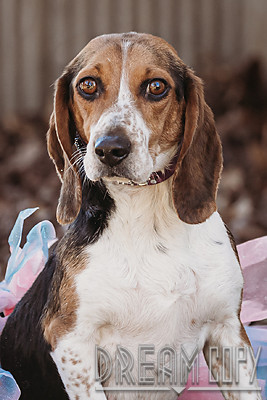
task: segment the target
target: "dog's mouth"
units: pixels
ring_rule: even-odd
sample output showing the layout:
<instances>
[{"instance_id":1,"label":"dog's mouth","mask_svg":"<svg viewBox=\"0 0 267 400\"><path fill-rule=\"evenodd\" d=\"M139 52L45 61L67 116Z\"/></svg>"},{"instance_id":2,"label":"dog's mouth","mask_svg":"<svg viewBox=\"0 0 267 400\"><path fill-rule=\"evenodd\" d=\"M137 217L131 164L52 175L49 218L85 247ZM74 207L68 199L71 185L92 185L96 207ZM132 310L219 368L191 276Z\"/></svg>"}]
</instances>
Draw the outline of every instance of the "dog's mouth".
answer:
<instances>
[{"instance_id":1,"label":"dog's mouth","mask_svg":"<svg viewBox=\"0 0 267 400\"><path fill-rule=\"evenodd\" d=\"M139 186L139 187L155 185L160 183L163 182L168 179L174 174L178 160L179 152L177 152L177 153L173 158L167 167L163 170L158 171L156 172L152 172L150 176L147 181L141 182L135 182L134 180L119 176L115 175L110 177L106 177L103 179L105 179L119 185L134 186Z\"/></svg>"}]
</instances>

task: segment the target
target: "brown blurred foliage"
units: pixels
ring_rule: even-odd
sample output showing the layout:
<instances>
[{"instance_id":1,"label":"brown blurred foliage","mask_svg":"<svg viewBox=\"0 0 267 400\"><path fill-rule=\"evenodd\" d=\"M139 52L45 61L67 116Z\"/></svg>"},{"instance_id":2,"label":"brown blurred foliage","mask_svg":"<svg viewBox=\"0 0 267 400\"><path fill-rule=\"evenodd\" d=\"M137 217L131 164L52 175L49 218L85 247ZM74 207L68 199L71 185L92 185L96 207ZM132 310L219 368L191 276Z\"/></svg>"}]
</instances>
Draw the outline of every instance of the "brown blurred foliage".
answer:
<instances>
[{"instance_id":1,"label":"brown blurred foliage","mask_svg":"<svg viewBox=\"0 0 267 400\"><path fill-rule=\"evenodd\" d=\"M217 68L207 73L202 75L205 82L207 102L214 111L217 127L222 139L224 152L224 170L220 186L218 198L218 208L224 220L229 225L238 243L266 234L267 228L267 89L262 75L260 61L252 60L237 69ZM17 117L11 118L3 118L0 124L1 139L0 156L1 171L0 180L1 189L0 196L0 265L4 270L9 254L7 240L18 213L24 208L39 206L40 210L36 213L26 222L24 232L28 232L31 227L42 219L48 219L54 223L58 236L62 235L62 228L56 223L55 212L60 185L53 165L48 156L46 149L46 132L49 122L39 117Z\"/></svg>"},{"instance_id":2,"label":"brown blurred foliage","mask_svg":"<svg viewBox=\"0 0 267 400\"><path fill-rule=\"evenodd\" d=\"M235 70L217 69L206 78L206 99L211 106L215 115L216 125L222 139L224 158L224 169L218 195L218 208L223 218L233 232L238 243L267 234L267 108L267 88L260 61L252 59Z\"/></svg>"}]
</instances>

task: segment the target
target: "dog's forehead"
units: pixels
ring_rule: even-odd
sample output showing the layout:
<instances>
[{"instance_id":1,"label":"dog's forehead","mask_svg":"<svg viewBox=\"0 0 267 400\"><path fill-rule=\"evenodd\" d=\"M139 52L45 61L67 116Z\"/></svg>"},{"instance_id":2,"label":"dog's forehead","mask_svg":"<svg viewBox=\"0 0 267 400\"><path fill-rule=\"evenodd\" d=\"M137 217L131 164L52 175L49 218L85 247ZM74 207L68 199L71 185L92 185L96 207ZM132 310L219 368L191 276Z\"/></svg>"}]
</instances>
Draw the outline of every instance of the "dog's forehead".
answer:
<instances>
[{"instance_id":1,"label":"dog's forehead","mask_svg":"<svg viewBox=\"0 0 267 400\"><path fill-rule=\"evenodd\" d=\"M90 67L97 65L104 65L109 64L113 70L117 69L118 70L127 57L127 61L128 65L132 65L143 62L166 69L173 62L177 63L181 62L175 50L164 40L149 34L128 33L126 34L119 34L103 35L95 38L89 42L85 48L81 51L77 57L80 61L81 68Z\"/></svg>"}]
</instances>

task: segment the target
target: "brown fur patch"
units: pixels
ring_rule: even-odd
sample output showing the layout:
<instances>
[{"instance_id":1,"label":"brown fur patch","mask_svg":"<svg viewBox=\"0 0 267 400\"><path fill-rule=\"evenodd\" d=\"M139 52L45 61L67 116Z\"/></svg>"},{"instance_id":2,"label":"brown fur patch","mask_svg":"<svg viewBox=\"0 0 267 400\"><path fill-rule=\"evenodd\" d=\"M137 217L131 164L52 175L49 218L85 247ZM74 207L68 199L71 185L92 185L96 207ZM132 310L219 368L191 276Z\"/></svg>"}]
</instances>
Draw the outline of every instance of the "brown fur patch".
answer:
<instances>
[{"instance_id":1,"label":"brown fur patch","mask_svg":"<svg viewBox=\"0 0 267 400\"><path fill-rule=\"evenodd\" d=\"M80 249L76 247L76 243L72 243L72 234L69 230L59 244L57 250L57 255L58 263L53 280L51 293L50 293L46 309L44 313L42 322L44 331L44 337L54 350L58 340L61 337L73 328L76 320L76 312L78 305L78 299L75 290L75 277L81 270L85 268L86 259L83 255Z\"/></svg>"},{"instance_id":2,"label":"brown fur patch","mask_svg":"<svg viewBox=\"0 0 267 400\"><path fill-rule=\"evenodd\" d=\"M251 344L245 330L240 318L241 309L243 296L243 287L241 291L239 306L238 311L238 316L240 323L240 332L241 346L246 345L251 346ZM229 238L231 245L236 257L239 264L242 275L244 274L240 265L240 261L236 245L234 238L230 230L226 224L225 223L225 227L227 231L227 234Z\"/></svg>"},{"instance_id":3,"label":"brown fur patch","mask_svg":"<svg viewBox=\"0 0 267 400\"><path fill-rule=\"evenodd\" d=\"M71 357L70 362L74 365L81 363L81 360L77 359L72 358Z\"/></svg>"},{"instance_id":4,"label":"brown fur patch","mask_svg":"<svg viewBox=\"0 0 267 400\"><path fill-rule=\"evenodd\" d=\"M230 240L231 246L234 252L238 262L240 264L239 254L238 253L234 237L232 233L226 224L224 224L226 229L229 240Z\"/></svg>"},{"instance_id":5,"label":"brown fur patch","mask_svg":"<svg viewBox=\"0 0 267 400\"><path fill-rule=\"evenodd\" d=\"M238 312L238 316L240 323L240 332L241 346L246 345L251 346L251 344L247 335L244 327L241 321L240 316L242 303L243 295L243 289L242 287L240 298L240 300ZM230 230L226 224L225 225L227 232L231 245L236 257L239 264L240 265L240 261L236 245L234 238ZM243 273L241 267L241 265L240 267L241 272L243 276Z\"/></svg>"},{"instance_id":6,"label":"brown fur patch","mask_svg":"<svg viewBox=\"0 0 267 400\"><path fill-rule=\"evenodd\" d=\"M240 322L240 332L241 346L242 346L246 345L251 347L251 344L249 339L247 335L244 327L241 321Z\"/></svg>"}]
</instances>

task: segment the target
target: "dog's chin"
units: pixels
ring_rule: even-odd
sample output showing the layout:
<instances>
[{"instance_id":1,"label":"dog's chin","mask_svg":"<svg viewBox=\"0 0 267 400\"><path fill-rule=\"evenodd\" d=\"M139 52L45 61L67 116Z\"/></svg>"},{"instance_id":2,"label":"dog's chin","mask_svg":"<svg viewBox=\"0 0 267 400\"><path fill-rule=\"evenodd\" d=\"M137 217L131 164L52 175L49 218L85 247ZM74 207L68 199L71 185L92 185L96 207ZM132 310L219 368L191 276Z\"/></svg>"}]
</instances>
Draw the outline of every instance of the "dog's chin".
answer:
<instances>
[{"instance_id":1,"label":"dog's chin","mask_svg":"<svg viewBox=\"0 0 267 400\"><path fill-rule=\"evenodd\" d=\"M90 181L95 182L99 182L101 181L105 183L111 183L123 185L134 186L147 186L150 175L146 176L138 177L131 176L131 174L127 174L121 173L118 171L103 171L103 172L96 176L92 176L86 172L86 176L88 177Z\"/></svg>"}]
</instances>

